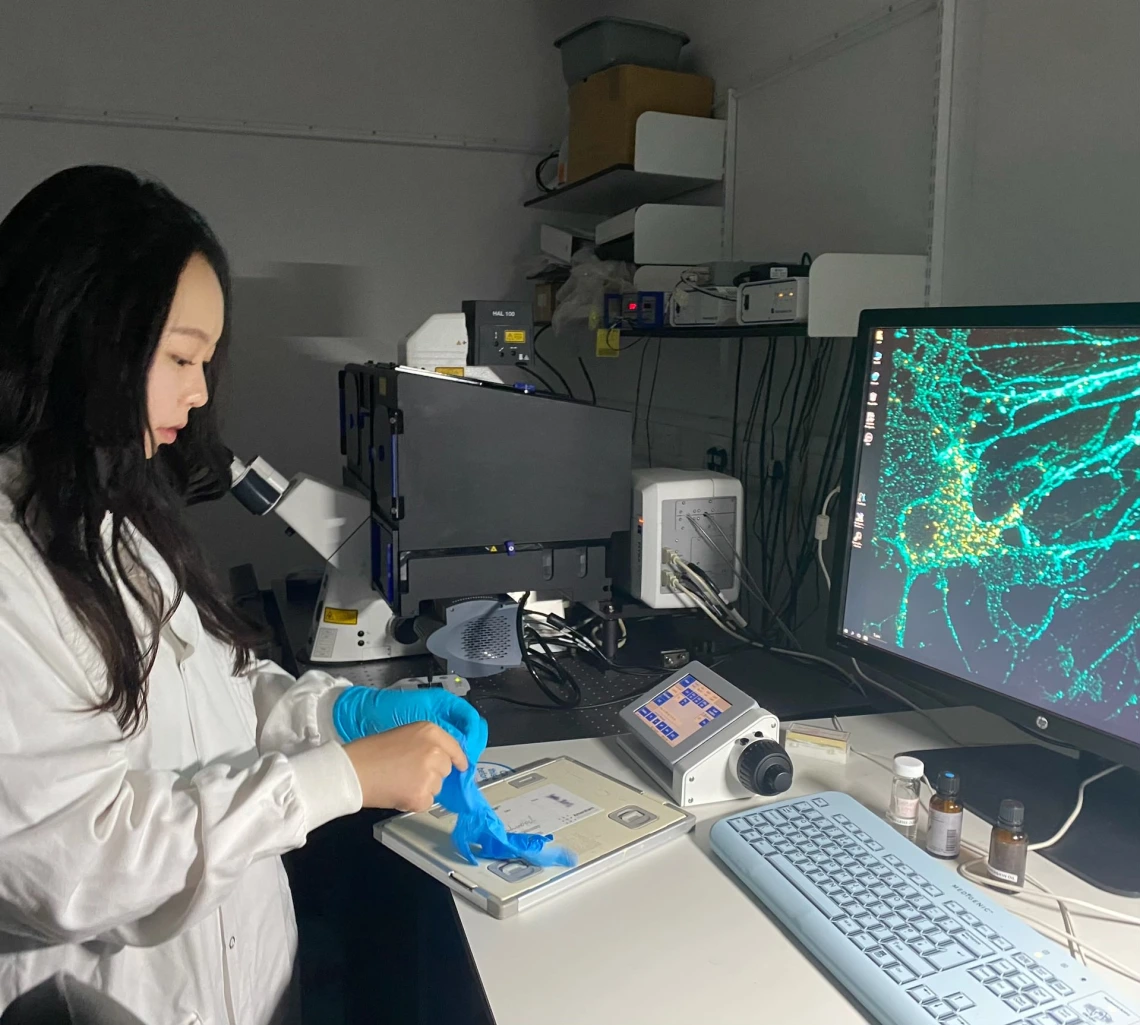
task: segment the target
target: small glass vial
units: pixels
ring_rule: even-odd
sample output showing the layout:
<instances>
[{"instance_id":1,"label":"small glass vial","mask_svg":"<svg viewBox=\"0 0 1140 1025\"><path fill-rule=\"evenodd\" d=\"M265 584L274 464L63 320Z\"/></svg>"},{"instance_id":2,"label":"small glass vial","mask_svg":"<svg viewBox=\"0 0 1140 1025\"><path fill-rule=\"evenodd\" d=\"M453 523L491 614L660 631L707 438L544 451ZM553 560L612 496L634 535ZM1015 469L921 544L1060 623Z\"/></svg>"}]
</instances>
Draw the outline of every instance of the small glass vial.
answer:
<instances>
[{"instance_id":1,"label":"small glass vial","mask_svg":"<svg viewBox=\"0 0 1140 1025\"><path fill-rule=\"evenodd\" d=\"M961 845L961 835L964 809L958 798L960 790L960 779L956 773L949 771L942 771L935 780L935 792L930 801L929 824L926 839L926 849L931 855L941 858L953 859L959 857Z\"/></svg>"},{"instance_id":2,"label":"small glass vial","mask_svg":"<svg viewBox=\"0 0 1140 1025\"><path fill-rule=\"evenodd\" d=\"M1019 886L1024 886L1028 843L1028 838L1024 828L1025 809L1021 801L1006 799L1000 803L998 822L992 830L987 868L990 876L997 880Z\"/></svg>"},{"instance_id":3,"label":"small glass vial","mask_svg":"<svg viewBox=\"0 0 1140 1025\"><path fill-rule=\"evenodd\" d=\"M914 757L901 755L895 757L893 768L894 777L891 786L891 795L886 817L889 824L913 843L917 837L921 782L924 772L924 766L922 761Z\"/></svg>"}]
</instances>

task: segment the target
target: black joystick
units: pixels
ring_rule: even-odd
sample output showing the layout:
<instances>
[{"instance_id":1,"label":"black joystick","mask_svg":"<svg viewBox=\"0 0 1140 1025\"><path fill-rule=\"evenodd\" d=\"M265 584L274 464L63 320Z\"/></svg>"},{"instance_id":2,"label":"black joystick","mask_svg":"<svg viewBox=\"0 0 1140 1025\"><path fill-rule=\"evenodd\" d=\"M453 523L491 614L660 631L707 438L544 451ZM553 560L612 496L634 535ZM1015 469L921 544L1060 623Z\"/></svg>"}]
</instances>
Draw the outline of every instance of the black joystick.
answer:
<instances>
[{"instance_id":1,"label":"black joystick","mask_svg":"<svg viewBox=\"0 0 1140 1025\"><path fill-rule=\"evenodd\" d=\"M746 789L761 796L773 796L787 791L791 786L793 775L792 763L785 750L776 740L763 739L754 741L741 751L737 767L737 779Z\"/></svg>"}]
</instances>

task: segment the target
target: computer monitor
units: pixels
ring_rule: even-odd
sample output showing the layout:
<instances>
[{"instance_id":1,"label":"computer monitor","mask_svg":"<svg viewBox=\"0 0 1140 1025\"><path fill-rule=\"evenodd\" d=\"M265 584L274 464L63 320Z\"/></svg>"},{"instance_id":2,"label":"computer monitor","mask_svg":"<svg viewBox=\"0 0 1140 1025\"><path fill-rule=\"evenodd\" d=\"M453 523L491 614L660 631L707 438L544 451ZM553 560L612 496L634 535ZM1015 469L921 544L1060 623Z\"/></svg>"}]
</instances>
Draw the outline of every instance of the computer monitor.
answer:
<instances>
[{"instance_id":1,"label":"computer monitor","mask_svg":"<svg viewBox=\"0 0 1140 1025\"><path fill-rule=\"evenodd\" d=\"M1140 769L1140 304L1109 305L956 308L868 311L861 318L840 511L829 631L834 647L952 703L982 706L1048 740ZM947 755L961 764L976 755L974 773L962 764L964 793L973 788L979 812L992 819L1001 796L1025 798L1031 823L1037 804L1039 834L1072 809L1076 783L1091 763L1062 757L1053 766L1070 777L1063 783L1042 766L1059 755L1024 747ZM1115 818L1135 820L1140 777L1124 768L1087 792L1128 790L1128 803L1115 809ZM1092 868L1080 873L1121 892L1140 892L1140 876L1131 855L1122 880ZM1054 852L1080 858L1073 838L1067 837Z\"/></svg>"}]
</instances>

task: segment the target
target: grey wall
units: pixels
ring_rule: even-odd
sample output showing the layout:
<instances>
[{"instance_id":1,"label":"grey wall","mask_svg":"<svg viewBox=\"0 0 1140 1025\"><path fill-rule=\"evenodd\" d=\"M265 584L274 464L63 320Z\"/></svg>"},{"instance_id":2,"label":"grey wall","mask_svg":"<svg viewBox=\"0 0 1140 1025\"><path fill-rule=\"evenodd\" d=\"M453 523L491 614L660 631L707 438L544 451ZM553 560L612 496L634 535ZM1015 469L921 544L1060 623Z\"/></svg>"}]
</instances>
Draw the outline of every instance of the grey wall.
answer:
<instances>
[{"instance_id":1,"label":"grey wall","mask_svg":"<svg viewBox=\"0 0 1140 1025\"><path fill-rule=\"evenodd\" d=\"M222 401L227 441L239 455L263 454L287 475L300 471L338 482L336 361L362 354L393 358L397 340L435 311L457 310L462 299L517 294L522 287L520 263L537 245L536 220L522 209L536 156L561 134L565 89L551 41L565 26L566 13L555 3L510 0L476 4L430 1L254 5L205 0L186 6L133 1L103 5L47 0L33 5L6 5L0 41L0 212L50 172L79 162L111 162L159 177L203 211L231 253L235 274L233 372ZM194 521L219 569L252 559L264 583L316 560L303 541L286 538L277 520L258 521L228 500L192 511ZM334 140L373 132L404 138L408 146ZM436 148L437 136L477 148ZM188 121L204 124L208 131L178 130ZM278 129L301 137L272 137ZM303 138L311 125L320 139Z\"/></svg>"},{"instance_id":2,"label":"grey wall","mask_svg":"<svg viewBox=\"0 0 1140 1025\"><path fill-rule=\"evenodd\" d=\"M1140 37L1140 5L1133 0L1087 0L1079 4L1058 0L957 0L944 255L943 300L946 304L1117 301L1140 299L1140 123L1140 67L1135 51Z\"/></svg>"},{"instance_id":3,"label":"grey wall","mask_svg":"<svg viewBox=\"0 0 1140 1025\"><path fill-rule=\"evenodd\" d=\"M698 5L671 0L627 0L619 13L681 28L694 39L686 51L687 67L716 77L722 117L729 88L739 91L735 173L735 209L730 223L737 259L794 259L803 251L925 252L935 105L935 74L939 22L936 4L833 0L808 4L771 0L761 3L709 0ZM649 393L654 392L649 424L654 465L704 467L708 447L730 447L737 339L649 341L614 360L593 358L593 339L584 331L543 338L540 345L582 395L586 391L575 359L584 357L604 402L632 407L644 355L640 409L643 422ZM770 344L777 349L775 405L802 340L746 340L737 431L740 437ZM810 506L821 476L822 430L818 430L806 453L791 466L798 501ZM770 485L771 454L755 443L746 454L751 495ZM847 348L842 346L819 385L825 394L824 409L833 409L838 401ZM644 421L636 435L635 456L642 463L650 457ZM783 423L775 432L776 445L782 447Z\"/></svg>"}]
</instances>

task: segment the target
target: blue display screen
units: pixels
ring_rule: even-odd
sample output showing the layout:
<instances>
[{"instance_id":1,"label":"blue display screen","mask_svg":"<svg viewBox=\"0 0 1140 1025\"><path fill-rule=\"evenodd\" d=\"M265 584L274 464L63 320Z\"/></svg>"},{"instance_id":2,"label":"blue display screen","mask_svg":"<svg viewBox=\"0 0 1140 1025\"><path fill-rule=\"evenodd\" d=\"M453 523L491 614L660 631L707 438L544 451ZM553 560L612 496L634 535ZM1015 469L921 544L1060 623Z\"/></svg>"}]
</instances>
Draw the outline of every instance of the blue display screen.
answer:
<instances>
[{"instance_id":1,"label":"blue display screen","mask_svg":"<svg viewBox=\"0 0 1140 1025\"><path fill-rule=\"evenodd\" d=\"M731 704L690 674L679 679L637 710L636 714L670 746L676 746L710 724L731 708Z\"/></svg>"}]
</instances>

